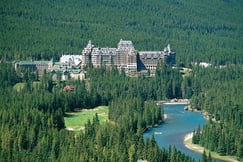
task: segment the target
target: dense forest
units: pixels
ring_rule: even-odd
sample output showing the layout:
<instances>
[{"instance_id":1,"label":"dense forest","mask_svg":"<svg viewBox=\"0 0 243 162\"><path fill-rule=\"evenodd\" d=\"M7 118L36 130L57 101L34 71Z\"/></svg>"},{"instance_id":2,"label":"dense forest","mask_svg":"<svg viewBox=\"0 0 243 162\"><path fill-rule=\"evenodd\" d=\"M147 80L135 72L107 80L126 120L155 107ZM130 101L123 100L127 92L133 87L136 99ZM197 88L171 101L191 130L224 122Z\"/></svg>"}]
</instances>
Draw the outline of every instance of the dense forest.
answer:
<instances>
[{"instance_id":1,"label":"dense forest","mask_svg":"<svg viewBox=\"0 0 243 162\"><path fill-rule=\"evenodd\" d=\"M89 68L89 79L84 81L77 80L59 81L55 84L51 81L50 75L46 73L41 77L39 81L30 79L35 77L28 77L28 71L21 78L14 70L12 65L8 63L1 63L0 73L1 79L5 83L1 85L0 110L1 135L0 138L0 161L135 161L139 159L145 159L149 161L195 161L191 158L186 156L182 153L172 146L167 150L158 147L154 138L144 141L143 136L143 132L147 128L163 122L163 110L155 104L154 99L159 98L175 97L168 91L163 89L162 83L168 82L167 88L174 83L174 89L180 85L181 75L177 69L171 69L164 65L157 69L157 74L166 74L166 77L155 77L149 78L128 77L123 73L119 73L117 69L95 68ZM109 122L101 126L97 114L92 121L88 120L85 129L78 134L65 130L64 116L66 111L71 111L78 107L81 108L91 108L99 105L109 105ZM75 85L75 91L63 91L63 86L70 84ZM25 85L19 90L14 90L13 85L21 80ZM157 92L152 95L148 95L144 92L148 90ZM156 83L151 88L151 82Z\"/></svg>"},{"instance_id":2,"label":"dense forest","mask_svg":"<svg viewBox=\"0 0 243 162\"><path fill-rule=\"evenodd\" d=\"M1 0L0 5L0 30L1 34L0 45L0 60L10 60L31 59L35 60L57 58L62 54L80 54L82 50L90 39L98 46L105 47L115 47L120 39L133 40L135 47L139 50L162 50L169 42L176 52L178 63L190 64L192 62L198 62L202 61L209 62L216 64L235 63L243 63L242 53L243 43L242 37L243 25L242 11L243 2L238 0L217 0L213 1L209 0L202 1L184 0L154 0L150 1L122 0L108 0L104 1L98 0L74 0L70 1L64 0L47 0L43 1L21 0Z\"/></svg>"},{"instance_id":3,"label":"dense forest","mask_svg":"<svg viewBox=\"0 0 243 162\"><path fill-rule=\"evenodd\" d=\"M242 66L231 66L221 69L210 68L208 69L198 69L198 73L201 79L196 81L197 95L195 94L192 99L192 106L196 109L208 112L210 123L202 128L199 127L198 129L194 131L194 135L193 142L201 145L213 151L217 152L221 155L233 155L238 157L243 158L243 99L243 73ZM205 85L202 87L198 86L200 85Z\"/></svg>"},{"instance_id":4,"label":"dense forest","mask_svg":"<svg viewBox=\"0 0 243 162\"><path fill-rule=\"evenodd\" d=\"M190 157L184 155L172 145L168 150L158 147L154 138L143 140L143 131L163 122L163 109L155 105L154 101L176 98L190 98L192 108L205 112L209 118L209 124L203 127L198 127L194 132L193 143L199 144L222 155L235 155L242 161L243 155L243 86L243 70L242 66L243 60L243 32L243 1L235 0L196 1L188 0L154 0L150 1L120 0L96 0L82 1L50 0L41 1L19 0L0 0L0 128L0 161L136 161L141 158L150 161L195 161ZM169 42L176 52L177 65L189 67L193 70L189 74L182 75L178 69L159 63L154 77L148 77L144 75L137 77L127 77L124 72L120 72L115 68L106 69L106 67L94 68L90 65L85 68L87 75L87 80L73 80L52 82L51 75L46 72L41 76L26 69L15 71L11 62L21 60L48 60L52 58L57 59L63 54L80 54L90 38L98 46L104 46L115 47L121 38L133 41L136 49L141 50L162 50ZM109 122L101 125L97 116L87 122L85 129L78 134L65 130L64 118L67 112L73 111L77 108L93 108L100 105L109 105ZM193 64L197 62L207 62L213 65L206 68ZM63 91L64 85L74 85L74 91ZM17 83L21 83L22 87L18 89L14 88ZM203 156L202 161L208 158Z\"/></svg>"}]
</instances>

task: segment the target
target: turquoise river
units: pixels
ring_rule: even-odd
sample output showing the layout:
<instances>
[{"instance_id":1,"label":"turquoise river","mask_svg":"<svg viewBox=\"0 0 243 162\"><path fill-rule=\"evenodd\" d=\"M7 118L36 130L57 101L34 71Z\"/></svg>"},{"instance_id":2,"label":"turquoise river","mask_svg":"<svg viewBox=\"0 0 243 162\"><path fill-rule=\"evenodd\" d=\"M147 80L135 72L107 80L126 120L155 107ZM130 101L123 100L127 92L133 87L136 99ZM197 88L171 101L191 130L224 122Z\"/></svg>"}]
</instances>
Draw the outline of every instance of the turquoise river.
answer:
<instances>
[{"instance_id":1,"label":"turquoise river","mask_svg":"<svg viewBox=\"0 0 243 162\"><path fill-rule=\"evenodd\" d=\"M197 129L198 125L202 126L207 123L207 120L205 120L202 114L197 112L193 112L184 110L185 105L181 105L179 104L177 105L164 105L164 113L166 114L167 118L162 124L157 127L150 129L144 133L144 138L150 138L154 135L156 141L159 146L159 147L163 147L168 148L170 144L171 146L175 145L177 149L192 157L197 161L203 156L199 153L192 151L185 147L183 143L185 135L192 132L195 129ZM215 161L219 162L221 161L217 160Z\"/></svg>"}]
</instances>

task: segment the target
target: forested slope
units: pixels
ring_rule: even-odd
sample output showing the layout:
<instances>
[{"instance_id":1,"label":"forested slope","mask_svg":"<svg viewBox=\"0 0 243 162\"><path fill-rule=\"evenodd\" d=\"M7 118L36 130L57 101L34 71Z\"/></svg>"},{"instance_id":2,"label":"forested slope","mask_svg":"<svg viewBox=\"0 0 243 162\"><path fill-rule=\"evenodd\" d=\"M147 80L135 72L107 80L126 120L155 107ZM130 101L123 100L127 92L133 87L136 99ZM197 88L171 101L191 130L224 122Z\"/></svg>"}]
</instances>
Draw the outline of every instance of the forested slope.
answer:
<instances>
[{"instance_id":1,"label":"forested slope","mask_svg":"<svg viewBox=\"0 0 243 162\"><path fill-rule=\"evenodd\" d=\"M13 66L8 63L0 63L0 77L1 81L0 90L0 161L106 161L136 161L139 159L145 159L149 161L171 161L193 162L194 160L172 147L168 150L158 147L154 138L144 141L143 136L143 132L147 128L163 122L161 108L155 104L154 99L172 97L179 95L171 93L167 89L174 89L180 85L181 76L177 69L172 69L162 65L157 69L157 74L166 74L167 77L140 77L127 77L124 72L120 74L117 69L107 69L104 67L95 69L91 67L88 74L89 79L85 81L71 80L65 82L59 81L55 84L51 81L51 75L45 74L41 77L39 82L36 82L36 77L29 77L32 75L28 71L23 74L24 78L21 78L14 70ZM64 116L66 111L72 111L77 108L91 108L99 105L109 105L109 121L105 124L101 125L97 115L92 120L88 120L84 131L80 131L79 134L65 130ZM64 85L75 85L74 91L63 91ZM12 86L18 82L22 82L24 86L17 91ZM161 86L161 82L169 82L165 87ZM156 91L153 95L146 94L149 91ZM150 83L155 83L152 87ZM157 82L154 80L161 80Z\"/></svg>"},{"instance_id":2,"label":"forested slope","mask_svg":"<svg viewBox=\"0 0 243 162\"><path fill-rule=\"evenodd\" d=\"M196 135L195 143L199 143L208 148L223 154L235 155L242 158L243 154L242 123L242 65L231 65L243 62L243 36L243 2L238 0L207 0L203 1L183 0L160 0L144 1L127 0L111 1L91 0L87 1L47 0L43 1L13 0L0 0L0 7L0 122L0 161L133 161L139 159L146 159L150 161L194 161L174 148L167 150L158 148L153 138L144 143L142 136L143 130L162 121L159 110L152 101L171 98L192 98L192 107L207 111L217 122L212 122ZM156 71L155 77L143 77L131 78L113 68L109 70L104 67L97 69L87 67L87 81L72 81L52 83L50 74L44 74L39 81L37 75L28 71L21 73L15 71L11 64L3 62L16 60L29 59L35 60L57 58L63 53L70 54L79 54L90 38L98 46L104 46L115 47L121 38L132 40L137 50L161 50L169 42L177 53L177 63L189 64L196 61L204 61L219 64L229 63L223 68L216 67L204 68L192 65L192 73L182 77L178 70L164 65L159 65ZM91 108L99 105L109 105L110 110L109 115L110 122L101 126L97 118L87 122L85 131L75 136L73 132L66 131L63 119L66 111L72 111L76 108ZM71 92L63 92L62 88L66 85L75 85L75 90ZM15 91L12 86L21 81L24 86L20 91Z\"/></svg>"},{"instance_id":3,"label":"forested slope","mask_svg":"<svg viewBox=\"0 0 243 162\"><path fill-rule=\"evenodd\" d=\"M54 56L59 56L63 53L70 53L79 54L90 38L97 46L108 46L112 47L116 46L120 38L132 40L135 46L138 50L162 50L166 44L170 43L177 53L177 58L178 62L189 63L193 61L203 61L221 64L227 62L236 63L243 62L242 55L243 42L242 38L243 20L242 15L243 7L243 2L236 0L220 0L212 1L208 0L204 1L183 0L179 1L175 0L168 0L162 1L158 0L146 1L124 0L114 1L110 0L104 1L95 0L83 1L79 1L75 0L69 1L64 0L60 1L48 0L44 1L16 0L2 0L0 3L0 29L1 33L0 44L0 59L9 60L18 59L49 59Z\"/></svg>"},{"instance_id":4,"label":"forested slope","mask_svg":"<svg viewBox=\"0 0 243 162\"><path fill-rule=\"evenodd\" d=\"M207 112L210 120L209 124L204 126L203 128L199 128L194 132L193 143L199 144L209 149L209 150L217 152L221 155L230 155L237 156L242 162L243 154L243 99L243 73L242 66L229 66L226 68L219 69L215 68L200 68L194 71L194 77L191 78L194 82L192 87L196 87L198 88L193 88L196 92L192 98L191 102L194 109L195 108ZM201 79L197 79L199 75Z\"/></svg>"}]
</instances>

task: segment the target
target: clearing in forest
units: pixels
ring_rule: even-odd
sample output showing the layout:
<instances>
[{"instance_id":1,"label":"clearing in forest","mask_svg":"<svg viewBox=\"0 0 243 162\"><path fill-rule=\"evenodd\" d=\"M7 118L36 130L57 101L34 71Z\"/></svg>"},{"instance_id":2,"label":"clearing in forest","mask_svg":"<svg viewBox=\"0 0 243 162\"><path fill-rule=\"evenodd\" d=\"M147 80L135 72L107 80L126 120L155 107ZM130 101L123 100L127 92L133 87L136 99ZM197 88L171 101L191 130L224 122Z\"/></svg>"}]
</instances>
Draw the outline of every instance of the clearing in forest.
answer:
<instances>
[{"instance_id":1,"label":"clearing in forest","mask_svg":"<svg viewBox=\"0 0 243 162\"><path fill-rule=\"evenodd\" d=\"M97 113L100 123L103 123L107 121L108 119L108 106L100 106L93 109L83 109L77 112L70 112L66 113L65 117L64 117L66 128L67 130L78 131L84 129L85 124L86 124L89 118L92 123L93 118L95 115Z\"/></svg>"}]
</instances>

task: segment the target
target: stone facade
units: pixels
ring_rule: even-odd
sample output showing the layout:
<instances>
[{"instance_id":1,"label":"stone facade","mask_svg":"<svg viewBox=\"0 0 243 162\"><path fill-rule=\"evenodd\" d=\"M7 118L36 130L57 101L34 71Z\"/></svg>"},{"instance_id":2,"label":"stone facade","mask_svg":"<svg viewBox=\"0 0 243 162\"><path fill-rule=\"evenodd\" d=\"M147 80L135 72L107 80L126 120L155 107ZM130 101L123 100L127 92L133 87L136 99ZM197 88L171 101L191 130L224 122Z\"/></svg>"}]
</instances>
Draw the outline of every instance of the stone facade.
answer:
<instances>
[{"instance_id":1,"label":"stone facade","mask_svg":"<svg viewBox=\"0 0 243 162\"><path fill-rule=\"evenodd\" d=\"M105 66L115 66L119 69L121 70L122 69L126 71L124 72L131 73L135 73L142 70L149 70L153 71L157 68L156 67L159 62L163 62L167 64L175 64L175 52L171 49L169 44L163 51L136 51L131 40L123 40L121 39L118 44L116 48L99 48L94 46L90 40L87 45L83 50L82 53L82 66L86 66L88 63L92 63L94 67Z\"/></svg>"},{"instance_id":2,"label":"stone facade","mask_svg":"<svg viewBox=\"0 0 243 162\"><path fill-rule=\"evenodd\" d=\"M169 45L162 51L141 51L137 54L139 55L138 62L139 62L138 65L139 65L138 70L149 70L153 71L156 70L156 69L158 62L164 62L166 64L170 64L174 65L176 63L175 60L175 52L171 50L170 45Z\"/></svg>"}]
</instances>

